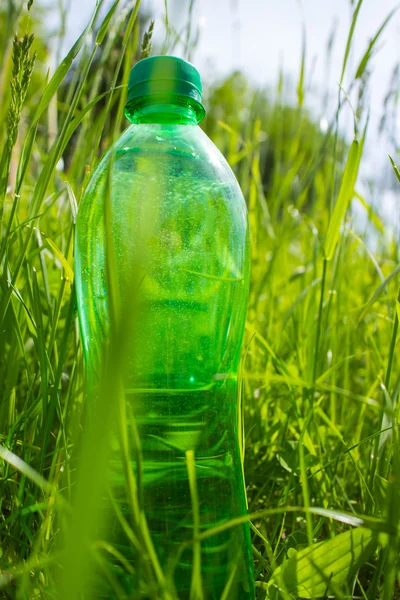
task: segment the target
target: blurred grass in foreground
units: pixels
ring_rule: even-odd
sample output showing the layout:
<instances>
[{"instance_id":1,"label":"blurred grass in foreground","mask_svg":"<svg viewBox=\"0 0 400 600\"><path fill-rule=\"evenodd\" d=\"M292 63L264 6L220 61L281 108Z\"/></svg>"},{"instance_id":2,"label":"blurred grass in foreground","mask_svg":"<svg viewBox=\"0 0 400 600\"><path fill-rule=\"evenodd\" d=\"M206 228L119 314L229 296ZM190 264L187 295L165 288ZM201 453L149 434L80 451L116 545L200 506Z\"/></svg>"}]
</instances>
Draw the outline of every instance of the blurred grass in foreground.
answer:
<instances>
[{"instance_id":1,"label":"blurred grass in foreground","mask_svg":"<svg viewBox=\"0 0 400 600\"><path fill-rule=\"evenodd\" d=\"M355 6L339 82L358 100L354 110L355 141L348 148L337 130L343 110L349 110L345 92L339 94L337 111L324 135L305 109L307 66L303 59L297 84L297 107L285 103L283 72L274 95L252 90L239 73L208 89L208 117L203 126L228 159L239 180L248 203L252 233L252 286L241 372L245 469L256 566L257 598L400 598L398 575L400 487L399 443L397 422L400 381L398 350L399 286L399 245L385 235L385 227L369 200L358 192L356 180L369 118L365 92L373 51L389 21L375 31L351 78L348 60L362 0ZM0 13L0 132L2 151L0 161L1 270L0 287L0 355L1 557L0 592L4 598L79 598L95 567L117 598L125 597L106 565L110 555L129 576L131 567L106 540L107 519L98 500L107 490L107 440L113 425L109 414L116 413L126 466L127 493L133 510L129 522L114 508L130 542L143 550L142 585L135 598L175 598L173 587L151 548L136 483L129 468L130 456L140 464L140 441L126 434L126 414L118 383L122 347L117 335L111 340L104 380L95 414L86 420L82 356L77 325L72 265L74 221L83 186L102 152L125 125L122 114L129 70L140 55L140 44L146 20L137 3L126 6L116 0L102 21L104 0L100 0L89 25L50 78L45 75L46 46L38 20L29 15L38 7L10 1L7 13ZM374 240L373 252L352 218L350 202L360 202L366 210ZM166 52L172 52L178 36L166 18ZM181 37L188 54L195 32L188 27Z\"/></svg>"}]
</instances>

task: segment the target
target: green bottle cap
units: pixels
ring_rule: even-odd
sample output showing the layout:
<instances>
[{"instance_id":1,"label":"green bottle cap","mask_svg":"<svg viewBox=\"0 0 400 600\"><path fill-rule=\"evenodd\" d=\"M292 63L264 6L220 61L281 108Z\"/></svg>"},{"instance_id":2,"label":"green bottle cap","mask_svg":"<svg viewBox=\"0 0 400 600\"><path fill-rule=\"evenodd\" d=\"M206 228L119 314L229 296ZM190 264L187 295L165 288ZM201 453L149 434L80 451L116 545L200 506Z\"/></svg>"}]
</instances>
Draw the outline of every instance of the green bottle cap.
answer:
<instances>
[{"instance_id":1,"label":"green bottle cap","mask_svg":"<svg viewBox=\"0 0 400 600\"><path fill-rule=\"evenodd\" d=\"M205 109L202 103L202 87L200 75L196 68L190 63L180 58L172 56L153 56L141 60L135 64L130 73L128 85L128 94L127 105L132 106L132 101L136 101L145 97L152 97L156 100L165 99L166 103L170 102L168 95L178 96L188 100L196 111L199 123L205 116Z\"/></svg>"}]
</instances>

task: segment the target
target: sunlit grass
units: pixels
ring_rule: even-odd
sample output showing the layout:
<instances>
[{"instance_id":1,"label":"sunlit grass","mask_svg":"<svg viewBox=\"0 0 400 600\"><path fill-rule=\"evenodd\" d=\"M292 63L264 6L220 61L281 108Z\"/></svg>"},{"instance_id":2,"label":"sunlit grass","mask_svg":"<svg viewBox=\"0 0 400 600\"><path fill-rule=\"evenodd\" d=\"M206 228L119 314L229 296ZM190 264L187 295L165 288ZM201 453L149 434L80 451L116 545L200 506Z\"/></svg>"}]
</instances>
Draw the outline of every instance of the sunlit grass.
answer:
<instances>
[{"instance_id":1,"label":"sunlit grass","mask_svg":"<svg viewBox=\"0 0 400 600\"><path fill-rule=\"evenodd\" d=\"M373 66L373 50L388 23L378 24L351 77L349 56L359 13L364 9L360 0L355 7L338 81L349 88L339 92L337 110L331 117L327 133L323 134L306 111L305 62L300 63L296 107L286 106L282 72L274 97L257 94L237 75L208 91L209 115L203 125L224 153L238 177L249 207L252 241L252 285L241 368L244 466L254 551L258 598L315 597L314 592L340 598L399 598L398 580L400 483L397 419L400 384L398 353L399 287L399 245L389 237L369 197L360 195L356 179L369 117L362 91L366 72ZM130 516L128 522L111 497L109 503L130 544L143 552L142 582L136 598L176 598L171 579L157 559L140 504L140 487L129 467L131 457L140 462L140 441L128 427L129 417L118 381L123 348L122 329L116 322L95 412L87 406L73 282L73 246L75 217L82 191L101 153L124 128L123 113L129 69L140 55L141 23L138 0L127 11L117 0L106 14L101 0L89 25L48 81L40 61L41 42L27 37L37 30L34 16L28 20L26 4L0 16L4 43L0 43L1 119L0 203L2 224L0 298L0 345L1 593L3 598L81 598L90 598L90 587L104 586L118 598L125 597L109 565L110 556L129 577L136 566L107 542L107 515L99 498L107 497L107 439L115 425L123 456ZM374 239L373 251L352 217L351 202L363 202ZM347 146L338 125L352 91L356 101L353 127L345 135L355 140ZM192 458L188 453L187 464L193 504L197 504ZM192 597L200 597L200 564L194 564ZM235 524L229 523L194 537L193 546L198 549L202 539ZM176 33L167 21L166 52L175 44ZM189 53L190 29L181 34L183 43ZM143 48L149 53L149 34ZM31 74L37 48L39 58ZM400 178L394 156L393 171ZM245 107L249 118L239 117Z\"/></svg>"}]
</instances>

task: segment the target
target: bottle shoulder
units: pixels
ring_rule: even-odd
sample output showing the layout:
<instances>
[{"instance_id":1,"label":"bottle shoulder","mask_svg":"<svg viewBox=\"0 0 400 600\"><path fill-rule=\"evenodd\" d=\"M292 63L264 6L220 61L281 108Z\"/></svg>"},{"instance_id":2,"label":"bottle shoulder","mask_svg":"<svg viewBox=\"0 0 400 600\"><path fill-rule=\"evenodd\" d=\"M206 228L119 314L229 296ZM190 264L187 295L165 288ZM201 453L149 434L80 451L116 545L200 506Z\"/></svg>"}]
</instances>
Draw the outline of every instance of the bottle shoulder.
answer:
<instances>
[{"instance_id":1,"label":"bottle shoulder","mask_svg":"<svg viewBox=\"0 0 400 600\"><path fill-rule=\"evenodd\" d=\"M133 124L126 129L112 147L108 150L94 170L83 196L81 204L85 205L100 201L105 192L107 181L111 178L114 198L120 198L122 192L133 199L144 193L154 198L158 195L157 189L164 189L171 195L175 195L190 201L191 196L194 201L218 195L229 205L235 205L245 216L246 210L244 198L234 174L222 154L206 134L197 126L173 124Z\"/></svg>"},{"instance_id":2,"label":"bottle shoulder","mask_svg":"<svg viewBox=\"0 0 400 600\"><path fill-rule=\"evenodd\" d=\"M152 155L155 160L163 154L176 159L188 159L208 163L208 171L215 171L216 178L228 180L236 179L225 158L213 142L199 126L174 124L170 125L150 123L152 124L133 124L125 130L110 152L107 160L111 160L111 153L114 152L114 158L116 162L126 154Z\"/></svg>"}]
</instances>

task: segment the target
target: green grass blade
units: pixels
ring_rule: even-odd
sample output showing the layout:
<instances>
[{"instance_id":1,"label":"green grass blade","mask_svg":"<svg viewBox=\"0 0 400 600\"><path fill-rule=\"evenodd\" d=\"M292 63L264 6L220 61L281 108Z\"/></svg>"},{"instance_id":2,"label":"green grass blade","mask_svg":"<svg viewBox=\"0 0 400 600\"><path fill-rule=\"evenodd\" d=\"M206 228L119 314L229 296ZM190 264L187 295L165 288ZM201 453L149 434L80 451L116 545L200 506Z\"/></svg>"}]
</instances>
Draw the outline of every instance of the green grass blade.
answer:
<instances>
[{"instance_id":1,"label":"green grass blade","mask_svg":"<svg viewBox=\"0 0 400 600\"><path fill-rule=\"evenodd\" d=\"M382 24L373 38L370 42L368 46L367 50L362 58L356 71L355 79L360 79L364 73L367 67L369 62L375 45L379 38L390 21L399 8L397 5L389 14Z\"/></svg>"},{"instance_id":2,"label":"green grass blade","mask_svg":"<svg viewBox=\"0 0 400 600\"><path fill-rule=\"evenodd\" d=\"M74 60L77 56L82 48L87 34L92 28L95 21L104 2L104 0L99 0L89 22L70 50L56 70L45 89L32 120L31 129L35 127L41 116L48 106L52 98L59 88L66 75L69 71Z\"/></svg>"},{"instance_id":3,"label":"green grass blade","mask_svg":"<svg viewBox=\"0 0 400 600\"><path fill-rule=\"evenodd\" d=\"M395 163L390 155L389 154L389 159L390 161L395 174L398 181L400 182L400 173L399 169Z\"/></svg>"},{"instance_id":4,"label":"green grass blade","mask_svg":"<svg viewBox=\"0 0 400 600\"><path fill-rule=\"evenodd\" d=\"M341 226L354 192L354 188L357 178L359 162L360 162L360 145L358 140L353 140L350 149L346 163L342 180L337 200L331 217L327 234L324 246L324 256L327 261L331 260L335 251L339 238Z\"/></svg>"},{"instance_id":5,"label":"green grass blade","mask_svg":"<svg viewBox=\"0 0 400 600\"><path fill-rule=\"evenodd\" d=\"M43 243L54 256L54 257L58 259L62 265L64 269L65 275L68 281L72 282L74 279L74 273L71 266L68 262L66 258L61 251L49 236L41 232Z\"/></svg>"},{"instance_id":6,"label":"green grass blade","mask_svg":"<svg viewBox=\"0 0 400 600\"><path fill-rule=\"evenodd\" d=\"M120 0L115 0L108 12L101 25L96 36L95 44L101 45L103 41L109 27L112 18L119 4Z\"/></svg>"},{"instance_id":7,"label":"green grass blade","mask_svg":"<svg viewBox=\"0 0 400 600\"><path fill-rule=\"evenodd\" d=\"M363 0L359 0L353 14L352 20L347 40L344 57L343 62L341 75L340 80L340 87L343 83L344 77L349 56L351 48L354 32L358 17L359 12L362 6Z\"/></svg>"},{"instance_id":8,"label":"green grass blade","mask_svg":"<svg viewBox=\"0 0 400 600\"><path fill-rule=\"evenodd\" d=\"M193 531L193 557L192 574L190 594L190 600L202 600L203 598L201 575L201 542L199 541L200 521L199 505L195 467L194 451L189 449L186 453L186 458L190 492L192 505Z\"/></svg>"},{"instance_id":9,"label":"green grass blade","mask_svg":"<svg viewBox=\"0 0 400 600\"><path fill-rule=\"evenodd\" d=\"M358 324L362 321L369 310L372 306L386 289L387 285L400 271L400 263L385 279L377 289L368 301L360 315L358 319Z\"/></svg>"},{"instance_id":10,"label":"green grass blade","mask_svg":"<svg viewBox=\"0 0 400 600\"><path fill-rule=\"evenodd\" d=\"M286 589L297 597L314 599L326 596L328 591L334 591L349 579L371 555L378 545L378 535L362 527L344 532L327 541L319 543L312 547L292 554L286 562L273 573L269 583L269 587L275 586L279 588L281 578L284 583Z\"/></svg>"},{"instance_id":11,"label":"green grass blade","mask_svg":"<svg viewBox=\"0 0 400 600\"><path fill-rule=\"evenodd\" d=\"M18 471L22 473L36 485L44 491L50 494L53 492L53 486L43 477L35 470L29 465L25 463L22 459L12 452L3 446L0 445L0 458L8 463Z\"/></svg>"},{"instance_id":12,"label":"green grass blade","mask_svg":"<svg viewBox=\"0 0 400 600\"><path fill-rule=\"evenodd\" d=\"M299 79L297 87L297 97L298 107L301 108L304 103L304 84L305 72L306 50L306 35L305 26L303 26L302 43L301 65Z\"/></svg>"},{"instance_id":13,"label":"green grass blade","mask_svg":"<svg viewBox=\"0 0 400 600\"><path fill-rule=\"evenodd\" d=\"M375 211L374 207L369 203L368 203L364 197L360 195L356 190L354 196L358 199L360 203L365 209L367 211L370 222L374 225L380 234L383 235L385 231L385 226L382 220Z\"/></svg>"}]
</instances>

